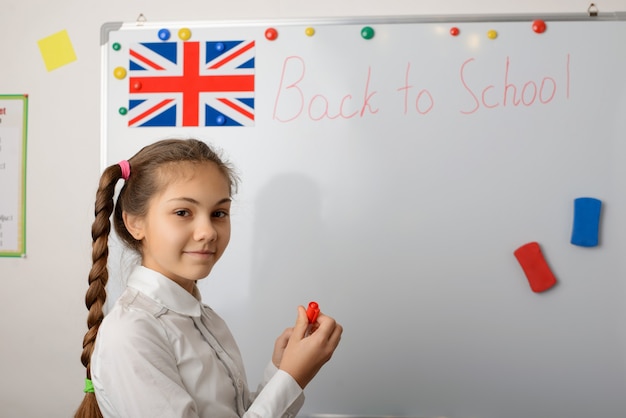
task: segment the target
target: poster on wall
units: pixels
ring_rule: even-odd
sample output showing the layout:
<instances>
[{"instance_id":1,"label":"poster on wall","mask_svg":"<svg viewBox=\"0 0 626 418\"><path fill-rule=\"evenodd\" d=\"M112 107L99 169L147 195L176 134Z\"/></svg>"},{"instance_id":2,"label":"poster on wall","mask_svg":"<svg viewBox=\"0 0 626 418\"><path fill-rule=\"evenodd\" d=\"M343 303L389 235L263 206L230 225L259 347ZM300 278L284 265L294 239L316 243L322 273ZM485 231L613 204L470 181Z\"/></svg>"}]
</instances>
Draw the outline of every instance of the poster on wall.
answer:
<instances>
[{"instance_id":1,"label":"poster on wall","mask_svg":"<svg viewBox=\"0 0 626 418\"><path fill-rule=\"evenodd\" d=\"M0 196L3 196L0 200L0 257L22 257L26 255L25 232L26 169L27 110L28 106L28 95L0 95Z\"/></svg>"}]
</instances>

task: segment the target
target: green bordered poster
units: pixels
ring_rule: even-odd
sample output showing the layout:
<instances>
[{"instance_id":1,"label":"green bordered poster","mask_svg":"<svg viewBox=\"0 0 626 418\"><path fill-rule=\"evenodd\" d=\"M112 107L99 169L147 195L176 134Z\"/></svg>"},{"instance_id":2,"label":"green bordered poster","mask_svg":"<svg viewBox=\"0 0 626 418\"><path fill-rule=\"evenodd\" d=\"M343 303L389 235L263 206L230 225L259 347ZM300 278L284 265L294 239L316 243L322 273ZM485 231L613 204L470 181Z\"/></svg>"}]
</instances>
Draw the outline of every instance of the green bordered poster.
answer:
<instances>
[{"instance_id":1,"label":"green bordered poster","mask_svg":"<svg viewBox=\"0 0 626 418\"><path fill-rule=\"evenodd\" d=\"M25 233L26 189L26 159L27 125L28 95L4 95L0 95L0 232L0 257L23 257L26 253Z\"/></svg>"}]
</instances>

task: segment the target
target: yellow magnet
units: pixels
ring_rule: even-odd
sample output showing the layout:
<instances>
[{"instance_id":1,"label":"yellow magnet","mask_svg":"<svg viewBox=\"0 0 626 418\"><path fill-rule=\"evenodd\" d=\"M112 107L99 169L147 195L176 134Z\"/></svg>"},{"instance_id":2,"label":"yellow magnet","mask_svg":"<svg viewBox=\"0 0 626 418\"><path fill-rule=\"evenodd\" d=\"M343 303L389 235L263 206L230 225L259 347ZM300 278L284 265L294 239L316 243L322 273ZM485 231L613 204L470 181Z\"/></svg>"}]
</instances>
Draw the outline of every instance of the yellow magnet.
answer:
<instances>
[{"instance_id":1,"label":"yellow magnet","mask_svg":"<svg viewBox=\"0 0 626 418\"><path fill-rule=\"evenodd\" d=\"M126 69L122 67L116 67L113 72L114 77L121 80L125 78L127 73Z\"/></svg>"},{"instance_id":2,"label":"yellow magnet","mask_svg":"<svg viewBox=\"0 0 626 418\"><path fill-rule=\"evenodd\" d=\"M182 28L178 31L178 35L181 40L185 41L190 39L191 37L191 33L190 29L186 28Z\"/></svg>"}]
</instances>

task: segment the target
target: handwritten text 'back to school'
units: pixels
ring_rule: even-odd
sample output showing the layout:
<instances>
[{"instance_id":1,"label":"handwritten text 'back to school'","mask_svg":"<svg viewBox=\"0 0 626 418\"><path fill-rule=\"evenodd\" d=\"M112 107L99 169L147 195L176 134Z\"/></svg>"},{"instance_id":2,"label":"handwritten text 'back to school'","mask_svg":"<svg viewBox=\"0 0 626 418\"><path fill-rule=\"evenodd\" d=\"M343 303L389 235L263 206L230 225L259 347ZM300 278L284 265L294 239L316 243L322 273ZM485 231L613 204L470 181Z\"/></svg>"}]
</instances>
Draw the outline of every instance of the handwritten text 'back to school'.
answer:
<instances>
[{"instance_id":1,"label":"handwritten text 'back to school'","mask_svg":"<svg viewBox=\"0 0 626 418\"><path fill-rule=\"evenodd\" d=\"M378 114L386 104L380 97L382 93L372 81L373 70L371 66L367 68L367 73L362 90L358 93L328 94L312 91L306 87L308 78L316 79L315 74L307 73L306 61L300 56L290 56L284 60L279 84L275 99L273 111L273 120L284 123L304 119L315 121L339 119L350 119L363 118ZM508 55L503 61L499 82L481 83L471 79L471 72L478 64L475 58L466 59L460 66L458 87L461 94L465 96L462 107L457 110L462 114L469 115L479 112L508 107L526 107L547 105L556 100L570 100L570 54L563 56L561 68L550 67L550 74L521 81L513 81L510 76L512 60ZM418 87L416 82L411 79L412 69L409 61L404 69L404 77L400 76L398 84L394 89L399 101L399 109L405 115L419 115L426 116L436 111L440 103L435 95L428 88Z\"/></svg>"}]
</instances>

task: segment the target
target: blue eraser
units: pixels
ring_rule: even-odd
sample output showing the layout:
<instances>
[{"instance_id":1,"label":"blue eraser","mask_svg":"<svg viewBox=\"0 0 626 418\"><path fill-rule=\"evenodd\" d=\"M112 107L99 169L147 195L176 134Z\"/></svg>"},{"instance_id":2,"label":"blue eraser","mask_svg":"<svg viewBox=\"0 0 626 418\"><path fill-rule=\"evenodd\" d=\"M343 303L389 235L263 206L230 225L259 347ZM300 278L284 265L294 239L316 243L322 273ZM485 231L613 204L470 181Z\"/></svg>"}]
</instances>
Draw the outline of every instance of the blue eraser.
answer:
<instances>
[{"instance_id":1,"label":"blue eraser","mask_svg":"<svg viewBox=\"0 0 626 418\"><path fill-rule=\"evenodd\" d=\"M598 199L590 197L581 197L574 199L574 217L571 240L571 244L586 247L593 247L598 245L599 226L602 202Z\"/></svg>"}]
</instances>

